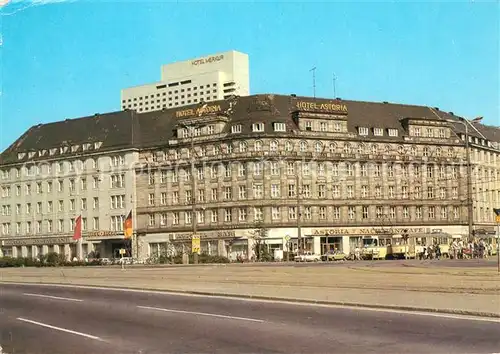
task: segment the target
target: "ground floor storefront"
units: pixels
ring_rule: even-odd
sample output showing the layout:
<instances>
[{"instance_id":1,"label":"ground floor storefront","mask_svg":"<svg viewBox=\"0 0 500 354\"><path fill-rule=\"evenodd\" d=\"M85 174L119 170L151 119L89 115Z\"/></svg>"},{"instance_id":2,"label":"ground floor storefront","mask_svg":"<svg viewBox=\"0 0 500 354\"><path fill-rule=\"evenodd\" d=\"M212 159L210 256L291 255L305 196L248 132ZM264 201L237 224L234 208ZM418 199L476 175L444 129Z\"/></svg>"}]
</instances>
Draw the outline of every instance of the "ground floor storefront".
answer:
<instances>
[{"instance_id":1,"label":"ground floor storefront","mask_svg":"<svg viewBox=\"0 0 500 354\"><path fill-rule=\"evenodd\" d=\"M419 243L447 242L454 238L466 238L468 234L468 226L456 225L418 227L396 226L388 228L374 227L333 227L301 228L301 240L303 252L308 252L319 255L338 252L350 255L356 249L361 249L374 246L391 246L395 248L402 243L403 235L407 235ZM299 240L297 228L269 228L266 237L257 237L254 229L239 229L227 231L207 231L197 232L200 239L200 253L224 256L234 260L240 259L251 260L256 258L256 248L264 244L268 252L276 258L282 257L285 252L296 253L299 248ZM137 253L133 251L134 257L144 260L162 255L170 256L182 253L190 253L192 245L192 233L183 232L181 233L141 233L137 235Z\"/></svg>"}]
</instances>

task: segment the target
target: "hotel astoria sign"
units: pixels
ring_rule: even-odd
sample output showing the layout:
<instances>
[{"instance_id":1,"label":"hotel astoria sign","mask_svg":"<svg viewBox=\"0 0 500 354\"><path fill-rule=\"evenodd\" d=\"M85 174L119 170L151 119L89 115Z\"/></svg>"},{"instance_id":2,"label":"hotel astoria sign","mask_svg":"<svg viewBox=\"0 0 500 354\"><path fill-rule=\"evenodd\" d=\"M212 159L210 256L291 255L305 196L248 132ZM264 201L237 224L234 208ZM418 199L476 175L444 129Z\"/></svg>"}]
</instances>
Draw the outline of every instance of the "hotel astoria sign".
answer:
<instances>
[{"instance_id":1,"label":"hotel astoria sign","mask_svg":"<svg viewBox=\"0 0 500 354\"><path fill-rule=\"evenodd\" d=\"M318 229L312 229L312 236L336 236L353 235L357 236L368 235L374 235L401 234L405 232L412 234L424 233L426 229L422 228L389 228L376 227L372 228L352 228Z\"/></svg>"},{"instance_id":2,"label":"hotel astoria sign","mask_svg":"<svg viewBox=\"0 0 500 354\"><path fill-rule=\"evenodd\" d=\"M348 110L347 105L343 103L329 102L325 102L321 103L312 101L296 101L296 109L300 111L323 113L348 114Z\"/></svg>"}]
</instances>

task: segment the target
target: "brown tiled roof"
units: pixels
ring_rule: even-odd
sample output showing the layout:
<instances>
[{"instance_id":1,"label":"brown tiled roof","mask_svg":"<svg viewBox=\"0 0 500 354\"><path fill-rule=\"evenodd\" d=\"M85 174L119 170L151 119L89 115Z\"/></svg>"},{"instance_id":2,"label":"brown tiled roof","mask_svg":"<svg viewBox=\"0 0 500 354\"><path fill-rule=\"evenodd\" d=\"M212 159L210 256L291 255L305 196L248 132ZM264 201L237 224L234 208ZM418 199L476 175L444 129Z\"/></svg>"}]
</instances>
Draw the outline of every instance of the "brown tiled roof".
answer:
<instances>
[{"instance_id":1,"label":"brown tiled roof","mask_svg":"<svg viewBox=\"0 0 500 354\"><path fill-rule=\"evenodd\" d=\"M179 119L176 112L196 108L200 105L193 105L178 108L139 114L133 111L121 111L33 126L2 153L0 159L1 164L18 162L17 153L44 149L57 148L61 146L88 143L99 141L103 143L99 150L105 150L121 148L143 148L164 145L174 137L174 130ZM260 121L266 125L264 134L284 134L272 132L272 122L283 122L287 124L288 134L297 128L293 116L297 101L344 104L348 107L347 119L349 132L356 133L358 127L396 129L400 132L396 139L401 139L406 134L402 121L407 118L430 120L442 119L458 121L460 117L430 107L387 103L327 99L267 94L237 97L233 102L232 112L228 114L231 120L225 131L230 132L232 124L242 124L242 135L251 133L251 123ZM498 127L491 127L477 124L478 129L490 140L500 142L500 131ZM230 100L208 102L210 106L219 105L222 111L227 111L230 107ZM463 130L463 125L458 122L455 126L457 134ZM471 135L476 135L474 131L470 130ZM389 138L386 132L384 138Z\"/></svg>"}]
</instances>

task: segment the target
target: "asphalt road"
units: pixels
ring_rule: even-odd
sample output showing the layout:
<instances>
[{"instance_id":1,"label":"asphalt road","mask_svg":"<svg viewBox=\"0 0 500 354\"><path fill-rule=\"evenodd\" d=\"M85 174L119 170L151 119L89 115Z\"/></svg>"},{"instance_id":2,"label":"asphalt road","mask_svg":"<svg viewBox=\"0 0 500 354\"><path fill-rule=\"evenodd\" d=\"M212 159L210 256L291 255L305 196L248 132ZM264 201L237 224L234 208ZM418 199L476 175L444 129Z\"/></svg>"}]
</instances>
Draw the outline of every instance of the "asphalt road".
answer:
<instances>
[{"instance_id":1,"label":"asphalt road","mask_svg":"<svg viewBox=\"0 0 500 354\"><path fill-rule=\"evenodd\" d=\"M429 353L500 353L500 321L492 319L477 319L454 316L406 313L301 305L182 295L98 289L57 287L33 285L28 286L0 284L0 345L6 354L31 353L208 353Z\"/></svg>"}]
</instances>

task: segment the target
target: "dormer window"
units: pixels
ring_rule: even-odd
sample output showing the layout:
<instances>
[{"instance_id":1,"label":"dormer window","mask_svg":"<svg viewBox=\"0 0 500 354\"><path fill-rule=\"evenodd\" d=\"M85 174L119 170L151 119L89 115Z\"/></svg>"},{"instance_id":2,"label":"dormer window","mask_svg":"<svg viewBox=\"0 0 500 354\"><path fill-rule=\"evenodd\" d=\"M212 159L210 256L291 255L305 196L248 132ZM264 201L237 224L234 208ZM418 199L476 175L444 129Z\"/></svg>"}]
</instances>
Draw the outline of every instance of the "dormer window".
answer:
<instances>
[{"instance_id":1,"label":"dormer window","mask_svg":"<svg viewBox=\"0 0 500 354\"><path fill-rule=\"evenodd\" d=\"M363 136L367 136L369 132L368 128L366 127L359 127L358 130L359 135Z\"/></svg>"},{"instance_id":2,"label":"dormer window","mask_svg":"<svg viewBox=\"0 0 500 354\"><path fill-rule=\"evenodd\" d=\"M445 135L445 130L443 129L439 129L439 138L443 138L447 137Z\"/></svg>"},{"instance_id":3,"label":"dormer window","mask_svg":"<svg viewBox=\"0 0 500 354\"><path fill-rule=\"evenodd\" d=\"M52 156L56 154L57 150L56 148L53 148L49 150L49 155Z\"/></svg>"},{"instance_id":4,"label":"dormer window","mask_svg":"<svg viewBox=\"0 0 500 354\"><path fill-rule=\"evenodd\" d=\"M214 134L215 133L215 129L214 125L208 125L207 128L207 134L210 135Z\"/></svg>"},{"instance_id":5,"label":"dormer window","mask_svg":"<svg viewBox=\"0 0 500 354\"><path fill-rule=\"evenodd\" d=\"M389 129L388 130L388 135L391 137L397 137L398 135L398 130L396 129L391 129L393 128Z\"/></svg>"},{"instance_id":6,"label":"dormer window","mask_svg":"<svg viewBox=\"0 0 500 354\"><path fill-rule=\"evenodd\" d=\"M381 128L374 128L373 131L374 132L374 136L383 136L383 129Z\"/></svg>"},{"instance_id":7,"label":"dormer window","mask_svg":"<svg viewBox=\"0 0 500 354\"><path fill-rule=\"evenodd\" d=\"M45 155L46 154L46 150L39 150L38 153L39 158L40 157Z\"/></svg>"},{"instance_id":8,"label":"dormer window","mask_svg":"<svg viewBox=\"0 0 500 354\"><path fill-rule=\"evenodd\" d=\"M91 144L87 143L83 144L82 147L83 151L86 151L90 149Z\"/></svg>"},{"instance_id":9,"label":"dormer window","mask_svg":"<svg viewBox=\"0 0 500 354\"><path fill-rule=\"evenodd\" d=\"M252 131L255 132L264 132L264 123L256 123L252 124Z\"/></svg>"},{"instance_id":10,"label":"dormer window","mask_svg":"<svg viewBox=\"0 0 500 354\"><path fill-rule=\"evenodd\" d=\"M60 154L63 154L67 152L68 148L69 147L60 147Z\"/></svg>"},{"instance_id":11,"label":"dormer window","mask_svg":"<svg viewBox=\"0 0 500 354\"><path fill-rule=\"evenodd\" d=\"M312 131L312 122L310 121L306 121L305 124L305 130L308 131Z\"/></svg>"},{"instance_id":12,"label":"dormer window","mask_svg":"<svg viewBox=\"0 0 500 354\"><path fill-rule=\"evenodd\" d=\"M33 158L35 156L36 152L32 151L34 152L29 152L28 155L29 158Z\"/></svg>"},{"instance_id":13,"label":"dormer window","mask_svg":"<svg viewBox=\"0 0 500 354\"><path fill-rule=\"evenodd\" d=\"M286 124L284 123L279 122L275 122L274 125L274 131L277 132L286 132Z\"/></svg>"},{"instance_id":14,"label":"dormer window","mask_svg":"<svg viewBox=\"0 0 500 354\"><path fill-rule=\"evenodd\" d=\"M243 132L242 131L242 125L240 124L236 124L238 125L233 125L231 128L231 133L235 134Z\"/></svg>"},{"instance_id":15,"label":"dormer window","mask_svg":"<svg viewBox=\"0 0 500 354\"><path fill-rule=\"evenodd\" d=\"M73 145L71 148L71 152L73 153L77 151L78 151L79 147L79 145Z\"/></svg>"},{"instance_id":16,"label":"dormer window","mask_svg":"<svg viewBox=\"0 0 500 354\"><path fill-rule=\"evenodd\" d=\"M102 146L102 142L95 142L94 145L94 149L98 149Z\"/></svg>"},{"instance_id":17,"label":"dormer window","mask_svg":"<svg viewBox=\"0 0 500 354\"><path fill-rule=\"evenodd\" d=\"M413 135L416 137L420 137L421 135L421 128L417 127L416 126L413 130Z\"/></svg>"},{"instance_id":18,"label":"dormer window","mask_svg":"<svg viewBox=\"0 0 500 354\"><path fill-rule=\"evenodd\" d=\"M481 139L481 145L484 146L485 144L485 140L483 139Z\"/></svg>"}]
</instances>

